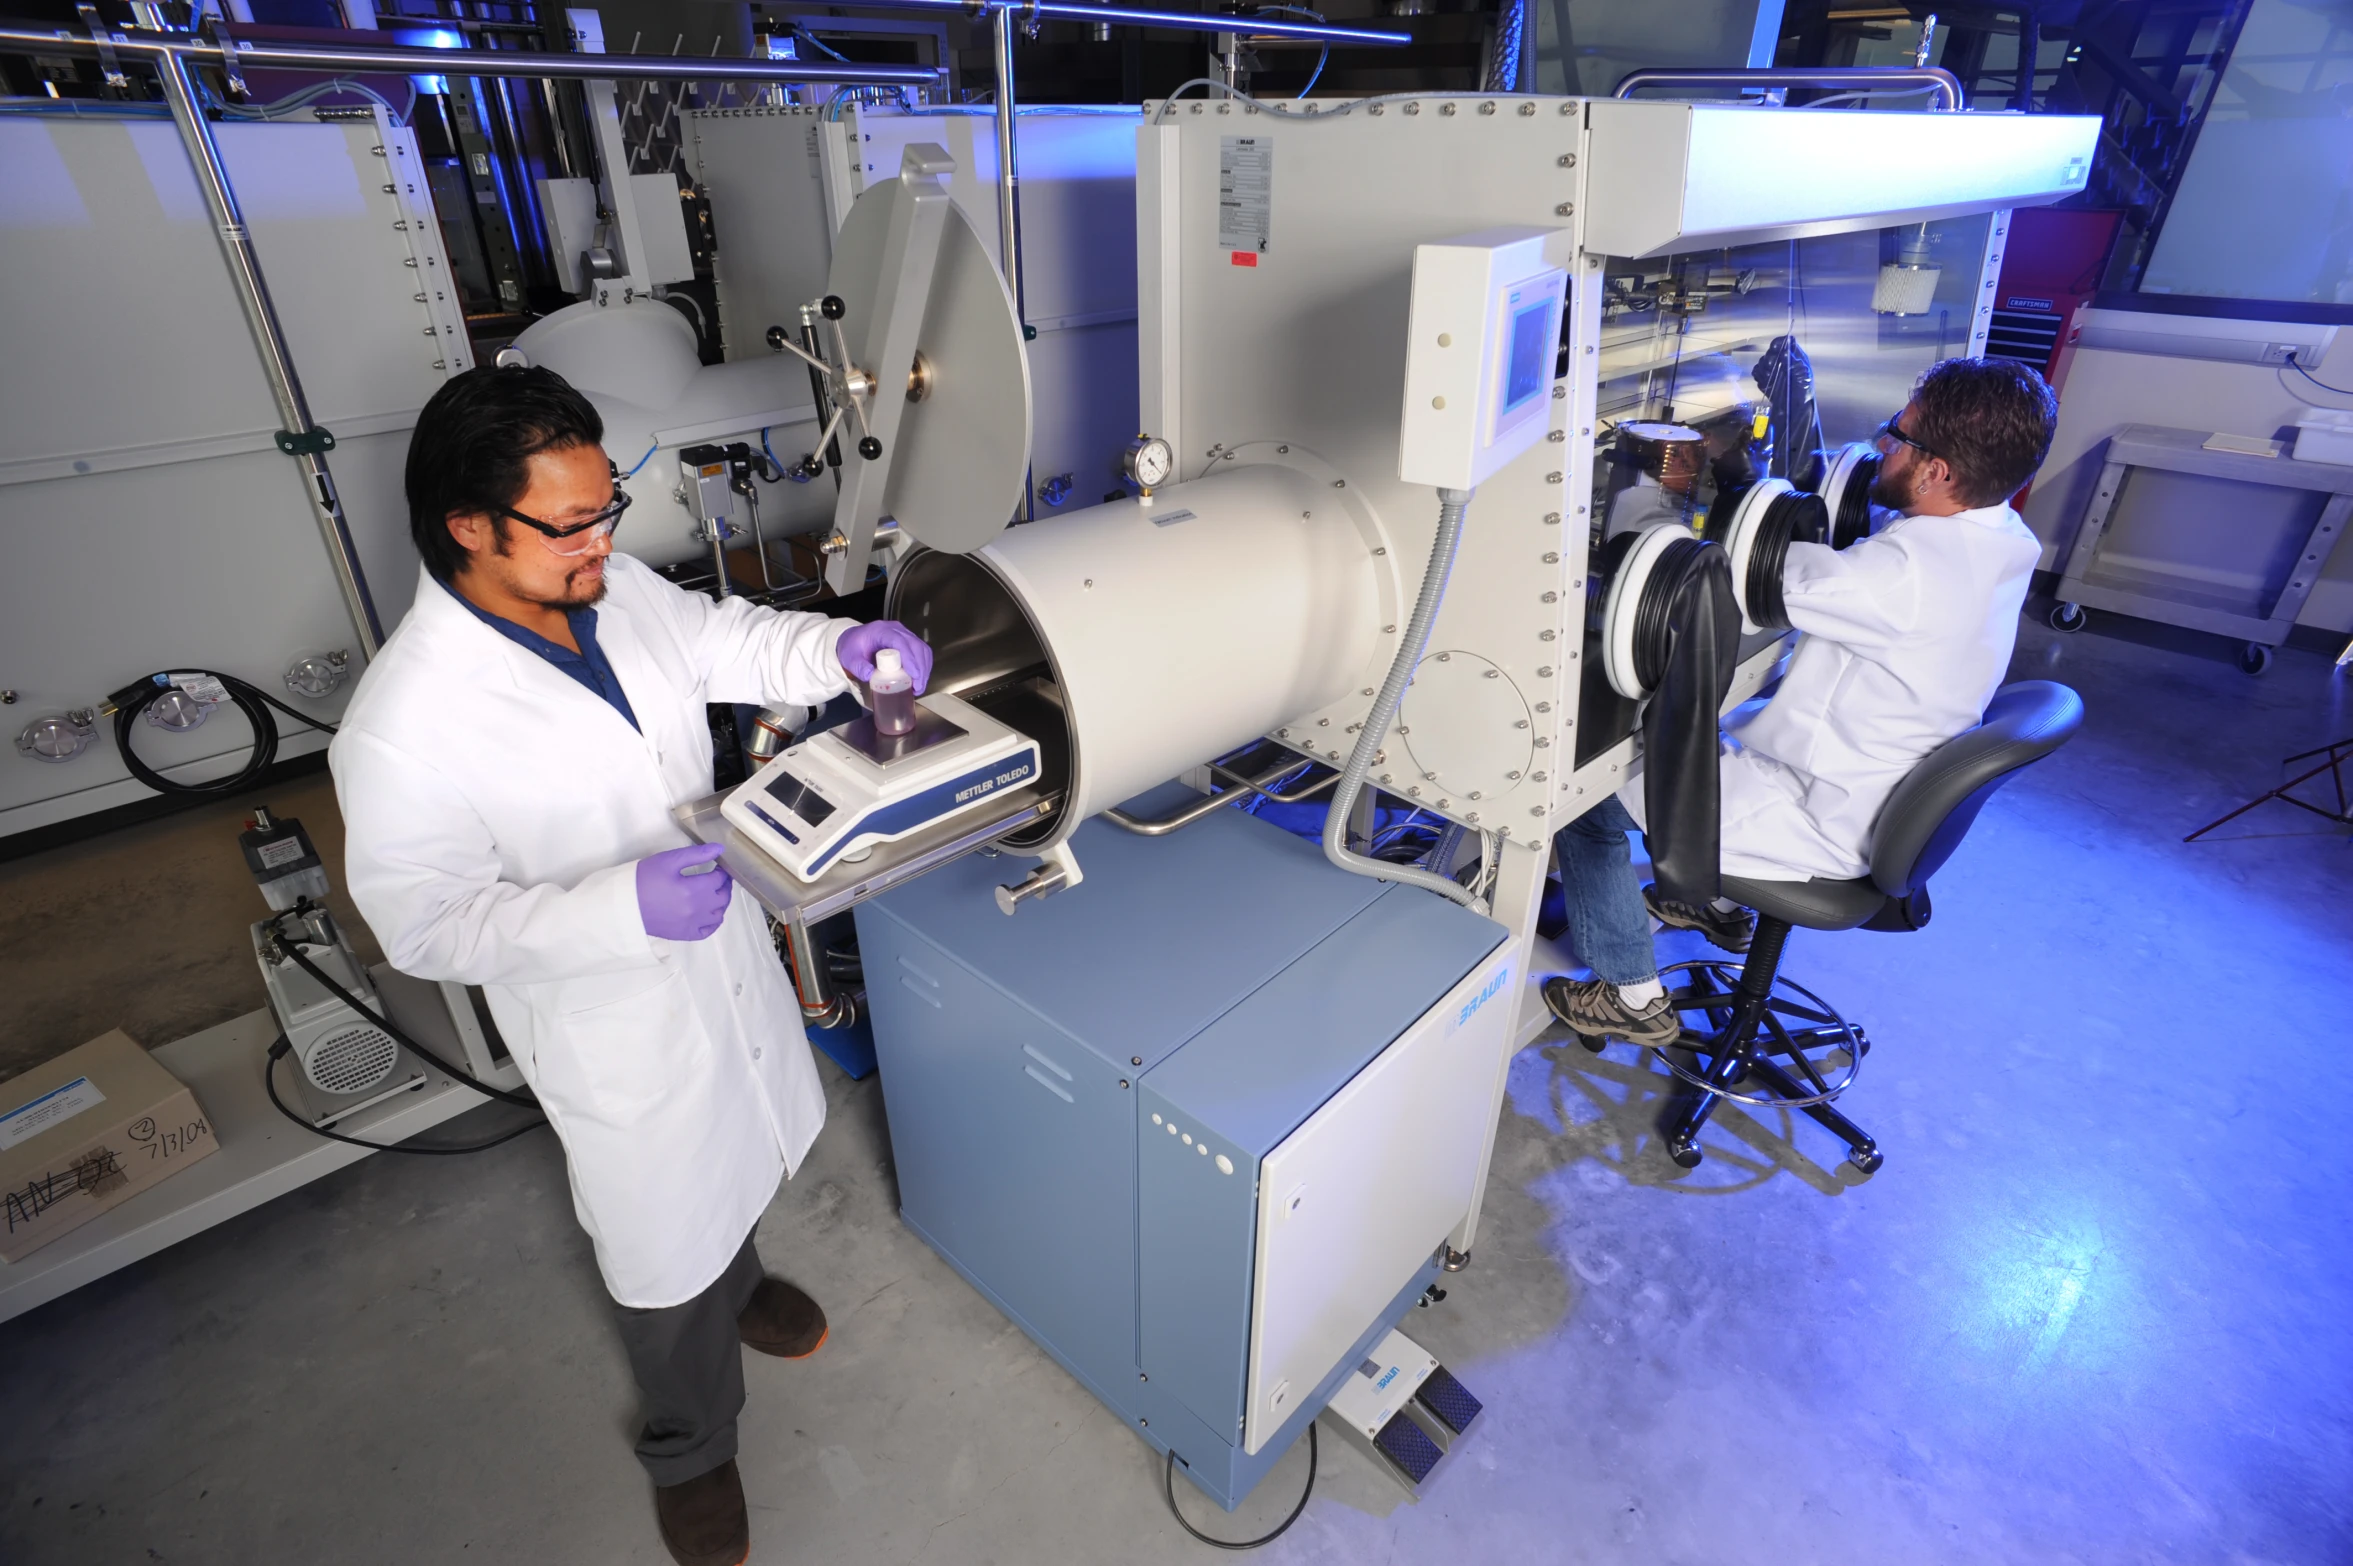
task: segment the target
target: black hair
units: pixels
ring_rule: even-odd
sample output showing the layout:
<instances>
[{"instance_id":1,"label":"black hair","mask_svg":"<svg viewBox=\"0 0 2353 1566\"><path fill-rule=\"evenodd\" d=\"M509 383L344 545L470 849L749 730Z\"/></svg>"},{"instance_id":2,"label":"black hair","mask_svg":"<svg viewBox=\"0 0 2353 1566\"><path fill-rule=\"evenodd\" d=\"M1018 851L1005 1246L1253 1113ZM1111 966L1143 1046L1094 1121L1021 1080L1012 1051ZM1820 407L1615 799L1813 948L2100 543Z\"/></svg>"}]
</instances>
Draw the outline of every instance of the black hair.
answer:
<instances>
[{"instance_id":1,"label":"black hair","mask_svg":"<svg viewBox=\"0 0 2353 1566\"><path fill-rule=\"evenodd\" d=\"M528 459L541 452L602 443L603 421L593 405L556 372L540 367L474 368L448 379L420 412L409 447L404 476L414 545L430 574L446 584L467 564L467 552L450 533L447 523L453 515L486 514L497 520L497 508L514 505L528 487Z\"/></svg>"},{"instance_id":2,"label":"black hair","mask_svg":"<svg viewBox=\"0 0 2353 1566\"><path fill-rule=\"evenodd\" d=\"M1945 460L1953 475L1957 496L1973 508L2006 502L2032 479L2046 458L2056 427L2057 399L2038 371L2017 362L1998 358L1952 358L1930 367L1914 389L1921 427L1911 434Z\"/></svg>"}]
</instances>

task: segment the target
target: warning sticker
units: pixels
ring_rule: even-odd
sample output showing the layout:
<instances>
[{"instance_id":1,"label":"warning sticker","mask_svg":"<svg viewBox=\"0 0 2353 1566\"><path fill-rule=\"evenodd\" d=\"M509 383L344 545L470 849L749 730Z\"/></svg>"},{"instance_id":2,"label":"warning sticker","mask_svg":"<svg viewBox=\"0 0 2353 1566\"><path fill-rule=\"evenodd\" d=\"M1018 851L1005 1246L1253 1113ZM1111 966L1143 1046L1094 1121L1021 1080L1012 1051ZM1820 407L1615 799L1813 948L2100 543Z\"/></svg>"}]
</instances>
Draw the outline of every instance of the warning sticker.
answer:
<instances>
[{"instance_id":1,"label":"warning sticker","mask_svg":"<svg viewBox=\"0 0 2353 1566\"><path fill-rule=\"evenodd\" d=\"M1271 194L1273 143L1264 137L1221 137L1219 241L1221 248L1241 255L1262 256L1269 252L1271 233Z\"/></svg>"}]
</instances>

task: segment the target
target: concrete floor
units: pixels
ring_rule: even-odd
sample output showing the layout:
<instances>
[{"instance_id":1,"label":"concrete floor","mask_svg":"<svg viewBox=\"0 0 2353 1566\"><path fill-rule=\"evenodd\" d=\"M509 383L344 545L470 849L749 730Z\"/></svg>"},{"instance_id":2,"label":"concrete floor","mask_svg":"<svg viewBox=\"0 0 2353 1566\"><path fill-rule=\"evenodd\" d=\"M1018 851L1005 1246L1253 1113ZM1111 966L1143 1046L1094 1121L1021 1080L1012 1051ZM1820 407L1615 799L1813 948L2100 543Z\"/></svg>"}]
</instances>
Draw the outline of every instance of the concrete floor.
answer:
<instances>
[{"instance_id":1,"label":"concrete floor","mask_svg":"<svg viewBox=\"0 0 2353 1566\"><path fill-rule=\"evenodd\" d=\"M1328 1445L1312 1505L1269 1561L2341 1563L2353 1559L2353 1225L2344 1200L2353 1160L2333 1092L2353 1011L2353 849L2342 830L2277 804L2194 846L2181 834L2278 780L2277 757L2353 732L2349 681L2304 652L2249 681L2214 647L2027 630L2017 672L2070 680L2090 704L2083 736L1997 799L1937 886L1937 921L1918 935L1798 935L1791 970L1869 1026L1879 1044L1847 1106L1886 1147L1886 1168L1861 1182L1810 1122L1720 1111L1696 1172L1666 1162L1651 1129L1663 1078L1629 1052L1540 1045L1517 1060L1475 1264L1407 1325L1488 1402L1485 1420L1418 1506L1352 1452ZM0 1558L10 1562L661 1562L629 1431L633 1396L551 1138L538 1134L472 1160L374 1158L0 1329ZM764 1254L828 1303L836 1335L805 1365L751 1357L743 1460L760 1562L1171 1562L1209 1559L1168 1520L1153 1457L895 1221L881 1092L826 1068L833 1123L760 1228ZM77 949L106 933L110 843L0 870L16 940L79 898ZM184 961L250 915L231 900L187 924L107 1000L161 1018L210 968ZM1296 1450L1232 1517L1180 1488L1189 1516L1230 1538L1263 1530L1290 1508L1307 1466ZM110 1020L44 999L58 1043ZM187 839L185 824L150 829L144 861Z\"/></svg>"}]
</instances>

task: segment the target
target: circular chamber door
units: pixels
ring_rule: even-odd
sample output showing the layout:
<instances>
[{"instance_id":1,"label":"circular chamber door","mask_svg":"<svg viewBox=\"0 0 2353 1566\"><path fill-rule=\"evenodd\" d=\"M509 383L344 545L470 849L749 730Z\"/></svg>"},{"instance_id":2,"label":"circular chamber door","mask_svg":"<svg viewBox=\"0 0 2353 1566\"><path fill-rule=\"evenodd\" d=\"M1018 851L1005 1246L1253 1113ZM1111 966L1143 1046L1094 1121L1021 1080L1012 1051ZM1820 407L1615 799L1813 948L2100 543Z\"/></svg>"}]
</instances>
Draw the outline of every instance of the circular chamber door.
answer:
<instances>
[{"instance_id":1,"label":"circular chamber door","mask_svg":"<svg viewBox=\"0 0 2353 1566\"><path fill-rule=\"evenodd\" d=\"M1020 506L1027 481L1032 425L1031 388L1023 328L1003 280L970 222L952 202L947 206L928 305L913 362L893 367L877 364L877 303L885 286L884 259L894 213L913 199L903 181L893 179L872 187L854 204L836 240L828 287L846 306L842 324L852 361L881 380L875 397L906 396L883 508L912 537L934 550L959 554L978 549L1003 531ZM853 444L854 427L844 431L843 446Z\"/></svg>"},{"instance_id":2,"label":"circular chamber door","mask_svg":"<svg viewBox=\"0 0 2353 1566\"><path fill-rule=\"evenodd\" d=\"M1517 786L1532 766L1534 733L1528 704L1508 674L1482 657L1455 649L1424 654L1400 707L1397 733L1422 781L1425 796L1447 798L1458 809L1462 802L1498 797Z\"/></svg>"}]
</instances>

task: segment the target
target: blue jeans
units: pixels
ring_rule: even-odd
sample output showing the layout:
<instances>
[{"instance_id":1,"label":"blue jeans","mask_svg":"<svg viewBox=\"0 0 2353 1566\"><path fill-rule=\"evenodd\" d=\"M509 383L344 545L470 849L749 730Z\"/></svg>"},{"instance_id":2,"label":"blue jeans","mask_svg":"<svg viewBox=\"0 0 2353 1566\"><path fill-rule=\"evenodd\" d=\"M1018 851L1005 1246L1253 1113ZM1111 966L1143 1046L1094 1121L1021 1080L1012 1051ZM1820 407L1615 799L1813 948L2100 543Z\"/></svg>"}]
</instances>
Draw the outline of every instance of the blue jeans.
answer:
<instances>
[{"instance_id":1,"label":"blue jeans","mask_svg":"<svg viewBox=\"0 0 2353 1566\"><path fill-rule=\"evenodd\" d=\"M1555 834L1554 846L1574 948L1597 977L1614 985L1636 985L1657 976L1649 916L1633 869L1627 833L1637 828L1623 805L1612 794Z\"/></svg>"}]
</instances>

